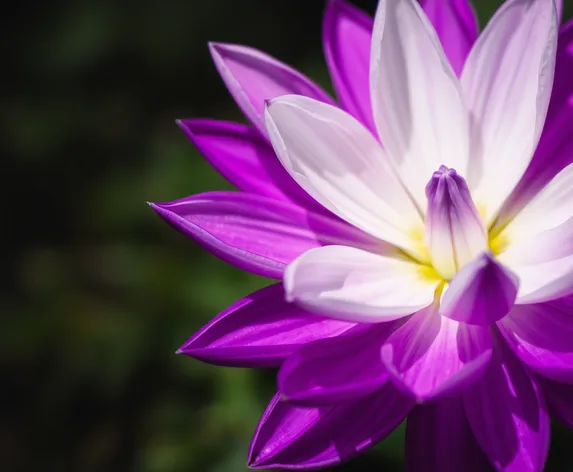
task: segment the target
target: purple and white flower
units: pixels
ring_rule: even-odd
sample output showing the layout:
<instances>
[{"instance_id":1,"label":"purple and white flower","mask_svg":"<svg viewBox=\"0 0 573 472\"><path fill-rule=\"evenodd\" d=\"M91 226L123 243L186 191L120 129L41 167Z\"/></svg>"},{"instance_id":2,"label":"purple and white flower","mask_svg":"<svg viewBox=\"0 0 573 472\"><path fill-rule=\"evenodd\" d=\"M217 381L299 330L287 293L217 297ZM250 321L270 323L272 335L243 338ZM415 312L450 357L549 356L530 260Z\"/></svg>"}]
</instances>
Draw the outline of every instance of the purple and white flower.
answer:
<instances>
[{"instance_id":1,"label":"purple and white flower","mask_svg":"<svg viewBox=\"0 0 573 472\"><path fill-rule=\"evenodd\" d=\"M253 468L318 468L345 461L384 438L407 416L406 459L408 471L488 470L491 464L499 471L542 471L549 447L550 413L573 426L573 245L573 81L573 22L559 29L561 2L550 0L507 0L478 37L477 22L467 0L381 0L374 21L342 0L328 3L324 26L326 57L339 99L338 105L312 81L263 53L243 46L211 44L211 51L220 74L253 126L202 120L184 120L180 124L203 154L242 192L213 192L151 206L169 223L223 259L251 272L283 281L235 303L195 335L181 348L181 353L215 364L248 367L279 367L279 392L264 414L253 439L249 462Z\"/></svg>"}]
</instances>

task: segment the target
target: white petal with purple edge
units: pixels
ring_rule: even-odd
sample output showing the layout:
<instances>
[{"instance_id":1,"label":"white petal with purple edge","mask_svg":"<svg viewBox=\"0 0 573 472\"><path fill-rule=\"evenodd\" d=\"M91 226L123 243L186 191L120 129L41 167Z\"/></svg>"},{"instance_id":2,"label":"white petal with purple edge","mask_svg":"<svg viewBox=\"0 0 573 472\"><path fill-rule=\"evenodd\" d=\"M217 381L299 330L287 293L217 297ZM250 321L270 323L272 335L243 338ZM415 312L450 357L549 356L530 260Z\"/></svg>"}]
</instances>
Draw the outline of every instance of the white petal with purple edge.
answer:
<instances>
[{"instance_id":1,"label":"white petal with purple edge","mask_svg":"<svg viewBox=\"0 0 573 472\"><path fill-rule=\"evenodd\" d=\"M553 0L507 0L500 8L479 37L466 62L461 79L472 122L471 127L471 145L472 153L468 175L470 187L476 204L484 209L487 224L494 217L525 171L534 153L544 124L552 89L557 42L557 17Z\"/></svg>"},{"instance_id":2,"label":"white petal with purple edge","mask_svg":"<svg viewBox=\"0 0 573 472\"><path fill-rule=\"evenodd\" d=\"M346 221L379 238L415 253L420 252L419 245L408 234L422 226L421 216L393 171L385 153L370 132L351 116L338 108L302 96L285 96L271 102L267 109L267 126L270 139L279 158L291 176L312 196L320 203Z\"/></svg>"},{"instance_id":3,"label":"white petal with purple edge","mask_svg":"<svg viewBox=\"0 0 573 472\"><path fill-rule=\"evenodd\" d=\"M557 299L573 293L573 254L559 259L553 260L536 264L520 265L514 265L506 264L519 278L520 284L516 304L523 304L538 303ZM504 263L503 255L498 258L500 262Z\"/></svg>"},{"instance_id":4,"label":"white petal with purple edge","mask_svg":"<svg viewBox=\"0 0 573 472\"><path fill-rule=\"evenodd\" d=\"M390 321L411 314L432 303L438 280L431 280L423 276L419 265L408 261L379 255L351 247L343 246L327 246L306 252L286 268L284 279L285 288L288 299L314 312L345 320L372 323Z\"/></svg>"},{"instance_id":5,"label":"white petal with purple edge","mask_svg":"<svg viewBox=\"0 0 573 472\"><path fill-rule=\"evenodd\" d=\"M421 209L426 207L425 185L430 176L442 165L455 169L462 175L466 174L468 159L468 118L459 82L444 52L434 29L416 0L379 1L372 39L370 84L374 118L380 139L397 169L401 178Z\"/></svg>"},{"instance_id":6,"label":"white petal with purple edge","mask_svg":"<svg viewBox=\"0 0 573 472\"><path fill-rule=\"evenodd\" d=\"M573 163L556 175L535 198L526 205L509 223L502 231L501 235L507 242L507 251L504 255L506 262L517 264L522 263L520 256L530 257L540 251L555 250L561 250L558 239L548 246L549 241L543 240L537 249L530 246L530 241L548 231L553 230L568 222L573 216ZM529 247L523 251L519 249L520 244L525 244ZM560 232L553 231L553 235L558 236Z\"/></svg>"}]
</instances>

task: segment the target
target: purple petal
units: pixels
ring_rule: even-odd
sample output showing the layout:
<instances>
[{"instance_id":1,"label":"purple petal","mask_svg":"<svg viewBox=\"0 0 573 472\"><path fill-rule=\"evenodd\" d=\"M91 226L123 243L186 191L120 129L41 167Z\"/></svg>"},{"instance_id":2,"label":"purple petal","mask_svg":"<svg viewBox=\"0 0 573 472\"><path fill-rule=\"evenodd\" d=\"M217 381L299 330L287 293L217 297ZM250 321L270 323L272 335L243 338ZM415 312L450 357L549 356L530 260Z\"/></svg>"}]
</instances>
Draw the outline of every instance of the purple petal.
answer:
<instances>
[{"instance_id":1,"label":"purple petal","mask_svg":"<svg viewBox=\"0 0 573 472\"><path fill-rule=\"evenodd\" d=\"M387 375L381 361L380 354L382 344L395 323L381 323L383 324L362 326L335 339L323 339L303 346L287 359L281 368L278 378L279 389L288 400L311 405L316 405L338 402L365 396L379 389L387 380Z\"/></svg>"},{"instance_id":2,"label":"purple petal","mask_svg":"<svg viewBox=\"0 0 573 472\"><path fill-rule=\"evenodd\" d=\"M430 471L443 472L486 472L490 470L489 462L477 442L467 420L462 401L460 397L454 397L441 399L437 401L415 407L409 415L407 421L405 446L406 468L409 472L426 472Z\"/></svg>"},{"instance_id":3,"label":"purple petal","mask_svg":"<svg viewBox=\"0 0 573 472\"><path fill-rule=\"evenodd\" d=\"M249 456L249 467L257 469L275 468L292 469L303 469L327 467L347 460L357 455L383 439L396 428L412 408L412 401L395 390L390 383L378 391L357 401L344 402L333 406L324 406L319 408L298 406L280 401L280 394L276 395L263 415L251 444Z\"/></svg>"},{"instance_id":4,"label":"purple petal","mask_svg":"<svg viewBox=\"0 0 573 472\"><path fill-rule=\"evenodd\" d=\"M532 369L541 374L557 381L573 382L573 297L569 296L564 298L549 302L527 305L516 305L507 317L498 323L499 328L518 357Z\"/></svg>"},{"instance_id":5,"label":"purple petal","mask_svg":"<svg viewBox=\"0 0 573 472\"><path fill-rule=\"evenodd\" d=\"M239 367L278 367L294 351L303 344L324 338L339 335L355 327L355 324L331 319L308 313L285 301L282 284L276 284L255 292L232 305L216 317L185 343L178 352L205 362L219 365Z\"/></svg>"},{"instance_id":6,"label":"purple petal","mask_svg":"<svg viewBox=\"0 0 573 472\"><path fill-rule=\"evenodd\" d=\"M325 14L323 26L323 43L328 66L337 95L344 109L361 121L367 127L375 133L375 126L373 120L369 89L370 46L373 24L373 19L363 11L343 0L330 0Z\"/></svg>"},{"instance_id":7,"label":"purple petal","mask_svg":"<svg viewBox=\"0 0 573 472\"><path fill-rule=\"evenodd\" d=\"M226 179L241 190L284 201L298 202L304 206L323 211L327 211L308 195L290 176L283 167L266 139L255 129L250 126L237 123L213 120L179 120L179 125L197 148Z\"/></svg>"},{"instance_id":8,"label":"purple petal","mask_svg":"<svg viewBox=\"0 0 573 472\"><path fill-rule=\"evenodd\" d=\"M488 326L503 318L511 309L517 296L519 281L516 276L500 264L489 254L485 254L463 267L457 273L450 282L449 286L442 299L440 309L441 314L453 320L473 325Z\"/></svg>"},{"instance_id":9,"label":"purple petal","mask_svg":"<svg viewBox=\"0 0 573 472\"><path fill-rule=\"evenodd\" d=\"M392 380L401 388L420 401L456 393L479 379L485 370L491 357L492 345L489 332L486 328L459 323L439 315L436 306L430 306L412 316L405 324L390 335L382 349L382 359Z\"/></svg>"},{"instance_id":10,"label":"purple petal","mask_svg":"<svg viewBox=\"0 0 573 472\"><path fill-rule=\"evenodd\" d=\"M553 381L543 378L538 378L537 380L542 389L552 416L569 427L573 429L573 385Z\"/></svg>"},{"instance_id":11,"label":"purple petal","mask_svg":"<svg viewBox=\"0 0 573 472\"><path fill-rule=\"evenodd\" d=\"M264 120L264 113L265 101L284 95L290 94L303 95L328 103L334 102L319 86L303 75L285 64L260 51L246 46L218 43L210 43L210 49L215 64L222 78L233 97L244 113L263 135L266 135Z\"/></svg>"},{"instance_id":12,"label":"purple petal","mask_svg":"<svg viewBox=\"0 0 573 472\"><path fill-rule=\"evenodd\" d=\"M571 78L573 71L573 20L561 29L558 40L558 44L554 82L550 103L542 135L533 158L524 175L505 204L500 214L499 221L506 221L522 208L551 180L564 168L573 162L573 139L571 139L571 130L573 126L573 82Z\"/></svg>"},{"instance_id":13,"label":"purple petal","mask_svg":"<svg viewBox=\"0 0 573 472\"><path fill-rule=\"evenodd\" d=\"M464 405L471 428L481 447L497 470L508 472L537 472L542 470L546 459L549 447L550 423L544 400L539 389L527 372L506 346L500 341L496 358L491 363L483 379L464 393Z\"/></svg>"},{"instance_id":14,"label":"purple petal","mask_svg":"<svg viewBox=\"0 0 573 472\"><path fill-rule=\"evenodd\" d=\"M237 192L211 192L188 197L168 203L152 203L152 208L165 220L180 232L195 240L219 257L242 269L264 276L275 278L281 278L286 264L310 249L328 244L363 245L372 249L379 247L380 243L356 229L340 221L305 210L300 206L255 195Z\"/></svg>"},{"instance_id":15,"label":"purple petal","mask_svg":"<svg viewBox=\"0 0 573 472\"><path fill-rule=\"evenodd\" d=\"M456 74L460 76L467 57L474 43L478 36L478 24L476 15L469 0L419 0L427 15L434 27L440 39L445 52Z\"/></svg>"}]
</instances>

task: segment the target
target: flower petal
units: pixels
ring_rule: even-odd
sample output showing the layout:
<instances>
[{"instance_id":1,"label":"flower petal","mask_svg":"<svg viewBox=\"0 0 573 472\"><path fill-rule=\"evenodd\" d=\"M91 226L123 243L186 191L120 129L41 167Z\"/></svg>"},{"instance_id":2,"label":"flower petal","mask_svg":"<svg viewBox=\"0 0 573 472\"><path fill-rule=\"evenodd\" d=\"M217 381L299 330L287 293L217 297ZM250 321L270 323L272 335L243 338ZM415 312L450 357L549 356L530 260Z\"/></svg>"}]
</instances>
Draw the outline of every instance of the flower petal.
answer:
<instances>
[{"instance_id":1,"label":"flower petal","mask_svg":"<svg viewBox=\"0 0 573 472\"><path fill-rule=\"evenodd\" d=\"M555 176L539 194L532 200L513 218L502 232L503 237L509 242L509 252L517 245L545 232L553 229L565 223L573 217L573 165L572 163ZM519 260L511 258L516 264Z\"/></svg>"},{"instance_id":2,"label":"flower petal","mask_svg":"<svg viewBox=\"0 0 573 472\"><path fill-rule=\"evenodd\" d=\"M308 251L288 266L285 272L284 281L288 299L310 310L336 318L359 322L375 323L394 320L410 314L432 303L438 281L424 278L420 271L420 265L404 260L383 256L347 246L329 246Z\"/></svg>"},{"instance_id":3,"label":"flower petal","mask_svg":"<svg viewBox=\"0 0 573 472\"><path fill-rule=\"evenodd\" d=\"M210 43L209 47L215 64L224 82L237 103L248 118L265 135L264 117L263 119L265 101L282 95L293 94L308 96L329 103L333 103L332 99L319 86L303 75L285 64L262 52L253 48L238 45L218 43Z\"/></svg>"},{"instance_id":4,"label":"flower petal","mask_svg":"<svg viewBox=\"0 0 573 472\"><path fill-rule=\"evenodd\" d=\"M292 201L316 210L324 211L323 207L317 204L288 174L283 167L266 139L253 127L237 123L214 120L181 120L177 122L197 148L226 179L241 190L280 200Z\"/></svg>"},{"instance_id":5,"label":"flower petal","mask_svg":"<svg viewBox=\"0 0 573 472\"><path fill-rule=\"evenodd\" d=\"M470 160L468 175L473 198L486 214L486 224L491 221L526 170L538 143L544 124L552 89L557 41L557 19L553 0L507 0L500 8L479 37L466 62L461 79L472 121L472 149L475 153Z\"/></svg>"},{"instance_id":6,"label":"flower petal","mask_svg":"<svg viewBox=\"0 0 573 472\"><path fill-rule=\"evenodd\" d=\"M178 352L211 364L239 367L277 367L300 346L319 339L337 336L355 327L355 324L331 319L308 313L284 300L284 290L281 284L276 284L257 291L233 304L216 317L185 343Z\"/></svg>"},{"instance_id":7,"label":"flower petal","mask_svg":"<svg viewBox=\"0 0 573 472\"><path fill-rule=\"evenodd\" d=\"M573 385L553 381L543 378L539 378L538 381L543 390L544 397L545 397L552 416L556 417L561 422L568 426L569 428L573 428L573 403L571 400L573 397Z\"/></svg>"},{"instance_id":8,"label":"flower petal","mask_svg":"<svg viewBox=\"0 0 573 472\"><path fill-rule=\"evenodd\" d=\"M424 401L446 395L457 393L480 378L486 368L492 353L492 346L490 334L487 328L459 323L439 315L437 307L433 305L412 316L404 325L389 336L382 349L382 360L387 369L391 379L399 387L420 401Z\"/></svg>"},{"instance_id":9,"label":"flower petal","mask_svg":"<svg viewBox=\"0 0 573 472\"><path fill-rule=\"evenodd\" d=\"M557 381L573 382L573 297L566 297L561 299L545 303L525 305L516 305L509 315L498 323L499 328L517 356L532 369L541 374Z\"/></svg>"},{"instance_id":10,"label":"flower petal","mask_svg":"<svg viewBox=\"0 0 573 472\"><path fill-rule=\"evenodd\" d=\"M395 390L391 384L387 384L378 391L357 401L350 401L318 408L297 406L280 401L280 393L273 399L263 416L252 441L249 456L249 467L257 469L275 468L288 469L302 469L328 467L345 461L357 455L386 437L405 417L413 405L411 400Z\"/></svg>"},{"instance_id":11,"label":"flower petal","mask_svg":"<svg viewBox=\"0 0 573 472\"><path fill-rule=\"evenodd\" d=\"M432 23L440 39L444 50L456 74L460 76L467 57L472 47L478 36L478 23L475 13L469 0L449 0L444 2L443 0L420 0L420 3L429 19Z\"/></svg>"},{"instance_id":12,"label":"flower petal","mask_svg":"<svg viewBox=\"0 0 573 472\"><path fill-rule=\"evenodd\" d=\"M288 400L308 405L318 405L343 401L363 397L379 389L387 380L387 375L381 362L380 353L382 344L392 328L393 323L383 323L376 325L369 325L364 329L356 329L334 339L324 339L304 345L290 356L281 367L278 378L279 389Z\"/></svg>"},{"instance_id":13,"label":"flower petal","mask_svg":"<svg viewBox=\"0 0 573 472\"><path fill-rule=\"evenodd\" d=\"M370 85L374 117L380 139L399 172L400 177L421 209L426 207L425 185L434 172L442 165L455 169L462 176L466 176L468 153L468 119L459 82L444 52L434 29L418 3L412 0L379 1L374 28L372 45Z\"/></svg>"},{"instance_id":14,"label":"flower petal","mask_svg":"<svg viewBox=\"0 0 573 472\"><path fill-rule=\"evenodd\" d=\"M449 472L487 472L491 469L489 463L471 431L460 397L449 397L430 403L416 406L408 416L407 420L405 449L406 465L407 472L426 472L430 471Z\"/></svg>"},{"instance_id":15,"label":"flower petal","mask_svg":"<svg viewBox=\"0 0 573 472\"><path fill-rule=\"evenodd\" d=\"M286 264L310 249L327 244L343 243L385 250L380 243L343 222L305 210L297 205L239 192L211 192L185 198L171 202L151 204L152 208L165 220L185 235L195 240L219 257L245 270L268 277L281 278Z\"/></svg>"},{"instance_id":16,"label":"flower petal","mask_svg":"<svg viewBox=\"0 0 573 472\"><path fill-rule=\"evenodd\" d=\"M473 325L489 326L507 315L515 302L519 285L519 281L515 275L496 261L491 254L485 253L459 270L451 281L441 300L440 309L441 314L453 320Z\"/></svg>"},{"instance_id":17,"label":"flower petal","mask_svg":"<svg viewBox=\"0 0 573 472\"><path fill-rule=\"evenodd\" d=\"M516 303L523 304L539 303L564 297L573 293L573 255L561 259L535 264L519 266L510 266L511 270L517 275L520 281L520 286Z\"/></svg>"},{"instance_id":18,"label":"flower petal","mask_svg":"<svg viewBox=\"0 0 573 472\"><path fill-rule=\"evenodd\" d=\"M509 220L521 209L550 181L564 168L573 162L573 141L571 137L571 130L573 126L573 82L571 76L573 69L573 21L562 28L559 34L554 83L549 107L543 132L533 158L525 173L503 208L498 219L499 224L503 224Z\"/></svg>"},{"instance_id":19,"label":"flower petal","mask_svg":"<svg viewBox=\"0 0 573 472\"><path fill-rule=\"evenodd\" d=\"M563 9L563 0L554 0L555 2L557 12L558 22L560 25L562 21Z\"/></svg>"},{"instance_id":20,"label":"flower petal","mask_svg":"<svg viewBox=\"0 0 573 472\"><path fill-rule=\"evenodd\" d=\"M360 120L366 127L373 131L375 130L373 121L369 87L369 68L371 40L373 24L372 18L366 13L344 0L329 0L326 11L323 26L323 41L326 58L332 80L339 99L344 109Z\"/></svg>"},{"instance_id":21,"label":"flower petal","mask_svg":"<svg viewBox=\"0 0 573 472\"><path fill-rule=\"evenodd\" d=\"M420 252L419 246L408 233L422 228L422 221L413 203L395 175L378 142L362 125L347 113L337 108L305 97L295 96L286 96L273 101L267 108L267 124L269 136L279 158L291 176L316 200L346 221L381 239L409 250Z\"/></svg>"},{"instance_id":22,"label":"flower petal","mask_svg":"<svg viewBox=\"0 0 573 472\"><path fill-rule=\"evenodd\" d=\"M496 347L500 348L499 356L491 362L483 379L464 393L464 405L471 428L481 447L497 470L508 472L537 472L543 470L549 447L550 425L544 400L539 389L527 372L501 341Z\"/></svg>"},{"instance_id":23,"label":"flower petal","mask_svg":"<svg viewBox=\"0 0 573 472\"><path fill-rule=\"evenodd\" d=\"M498 257L499 261L516 273L520 279L520 287L517 303L536 303L559 298L573 293L573 190L573 163L563 170L503 229L498 237L505 246Z\"/></svg>"}]
</instances>

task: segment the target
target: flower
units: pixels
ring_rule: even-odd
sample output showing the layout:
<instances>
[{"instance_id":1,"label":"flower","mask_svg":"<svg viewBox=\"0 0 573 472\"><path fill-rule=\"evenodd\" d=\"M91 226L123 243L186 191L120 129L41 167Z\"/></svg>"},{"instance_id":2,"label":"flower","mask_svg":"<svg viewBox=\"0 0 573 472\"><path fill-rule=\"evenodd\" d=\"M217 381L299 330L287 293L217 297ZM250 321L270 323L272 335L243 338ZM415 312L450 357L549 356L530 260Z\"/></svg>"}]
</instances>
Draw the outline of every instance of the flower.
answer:
<instances>
[{"instance_id":1,"label":"flower","mask_svg":"<svg viewBox=\"0 0 573 472\"><path fill-rule=\"evenodd\" d=\"M251 467L317 468L346 460L387 436L407 415L406 462L411 471L483 470L542 471L549 447L549 412L573 427L573 360L573 222L572 108L573 23L558 30L558 10L553 0L506 0L479 37L471 8L465 0L447 2L403 0L381 0L373 27L366 16L340 0L328 3L324 35L329 66L340 100L340 108L309 80L260 52L236 46L211 45L220 74L256 129L227 123L186 121L181 124L216 167L244 192L216 192L152 206L166 221L224 259L251 272L284 280L235 303L183 345L182 353L211 363L248 367L279 366L279 392L261 419L250 450Z\"/></svg>"}]
</instances>

